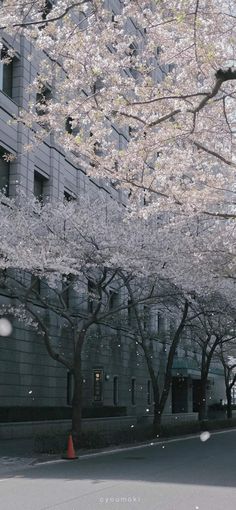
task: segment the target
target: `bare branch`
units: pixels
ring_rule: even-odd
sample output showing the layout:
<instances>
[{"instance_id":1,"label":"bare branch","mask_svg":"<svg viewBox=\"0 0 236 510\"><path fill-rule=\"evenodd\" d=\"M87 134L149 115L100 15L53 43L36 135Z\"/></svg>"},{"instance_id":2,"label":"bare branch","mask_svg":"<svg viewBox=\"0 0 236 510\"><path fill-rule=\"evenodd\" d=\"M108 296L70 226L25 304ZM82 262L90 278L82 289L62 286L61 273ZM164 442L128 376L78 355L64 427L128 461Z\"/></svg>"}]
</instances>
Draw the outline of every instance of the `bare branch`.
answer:
<instances>
[{"instance_id":1,"label":"bare branch","mask_svg":"<svg viewBox=\"0 0 236 510\"><path fill-rule=\"evenodd\" d=\"M199 149L215 157L223 162L229 166L234 167L236 167L236 164L229 160L228 160L218 153L206 147L200 143L195 141L193 141L193 144Z\"/></svg>"}]
</instances>

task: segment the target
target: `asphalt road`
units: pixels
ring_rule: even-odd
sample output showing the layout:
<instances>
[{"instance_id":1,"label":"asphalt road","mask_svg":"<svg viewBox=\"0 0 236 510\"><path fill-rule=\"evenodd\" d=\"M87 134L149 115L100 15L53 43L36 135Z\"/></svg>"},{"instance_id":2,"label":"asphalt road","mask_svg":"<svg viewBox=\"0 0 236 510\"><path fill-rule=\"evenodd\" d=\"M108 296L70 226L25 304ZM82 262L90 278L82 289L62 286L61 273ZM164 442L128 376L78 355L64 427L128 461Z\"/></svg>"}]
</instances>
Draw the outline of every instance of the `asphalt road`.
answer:
<instances>
[{"instance_id":1,"label":"asphalt road","mask_svg":"<svg viewBox=\"0 0 236 510\"><path fill-rule=\"evenodd\" d=\"M151 445L137 449L80 459L73 461L60 461L54 463L21 468L10 475L0 476L0 510L124 510L232 510L236 508L236 430L224 433L214 434L205 442L201 442L199 438L172 441L168 443Z\"/></svg>"}]
</instances>

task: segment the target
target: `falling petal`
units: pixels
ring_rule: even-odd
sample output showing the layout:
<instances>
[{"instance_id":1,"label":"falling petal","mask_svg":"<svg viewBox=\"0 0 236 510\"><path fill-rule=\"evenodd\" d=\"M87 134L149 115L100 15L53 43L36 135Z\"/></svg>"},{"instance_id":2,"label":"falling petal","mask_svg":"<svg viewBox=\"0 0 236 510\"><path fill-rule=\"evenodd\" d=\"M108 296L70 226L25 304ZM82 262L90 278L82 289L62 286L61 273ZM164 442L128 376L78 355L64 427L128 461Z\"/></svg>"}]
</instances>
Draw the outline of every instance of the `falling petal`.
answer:
<instances>
[{"instance_id":1,"label":"falling petal","mask_svg":"<svg viewBox=\"0 0 236 510\"><path fill-rule=\"evenodd\" d=\"M7 319L3 318L1 319L0 320L0 336L9 336L11 334L12 330L12 326L10 322Z\"/></svg>"},{"instance_id":2,"label":"falling petal","mask_svg":"<svg viewBox=\"0 0 236 510\"><path fill-rule=\"evenodd\" d=\"M200 434L200 440L203 442L207 441L210 437L210 433L207 431L203 432Z\"/></svg>"}]
</instances>

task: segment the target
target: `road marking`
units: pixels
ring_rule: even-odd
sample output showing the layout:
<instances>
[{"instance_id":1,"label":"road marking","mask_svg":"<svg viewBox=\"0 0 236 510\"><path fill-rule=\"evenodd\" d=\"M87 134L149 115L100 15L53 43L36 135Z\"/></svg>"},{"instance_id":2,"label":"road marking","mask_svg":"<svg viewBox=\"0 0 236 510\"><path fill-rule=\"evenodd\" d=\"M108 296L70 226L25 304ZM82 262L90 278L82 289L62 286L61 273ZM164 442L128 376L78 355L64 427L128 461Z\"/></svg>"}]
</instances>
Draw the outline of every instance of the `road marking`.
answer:
<instances>
[{"instance_id":1,"label":"road marking","mask_svg":"<svg viewBox=\"0 0 236 510\"><path fill-rule=\"evenodd\" d=\"M53 464L60 463L68 460L66 459L54 459L56 460L43 461L37 462L37 461L30 467L35 467L43 465Z\"/></svg>"}]
</instances>

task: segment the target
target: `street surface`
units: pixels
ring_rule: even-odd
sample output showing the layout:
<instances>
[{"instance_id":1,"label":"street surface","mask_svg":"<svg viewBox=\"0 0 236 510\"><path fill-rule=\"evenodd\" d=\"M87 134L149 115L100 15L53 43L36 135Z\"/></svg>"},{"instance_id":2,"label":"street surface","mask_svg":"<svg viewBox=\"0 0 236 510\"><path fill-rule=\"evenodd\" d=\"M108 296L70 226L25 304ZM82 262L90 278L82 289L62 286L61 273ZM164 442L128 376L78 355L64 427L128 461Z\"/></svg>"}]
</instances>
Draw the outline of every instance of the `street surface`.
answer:
<instances>
[{"instance_id":1,"label":"street surface","mask_svg":"<svg viewBox=\"0 0 236 510\"><path fill-rule=\"evenodd\" d=\"M236 430L223 433L212 434L207 441L202 442L199 437L171 441L104 455L87 457L72 461L60 461L25 467L19 465L17 472L1 474L0 485L0 510L126 510L234 510L236 506Z\"/></svg>"}]
</instances>

